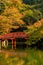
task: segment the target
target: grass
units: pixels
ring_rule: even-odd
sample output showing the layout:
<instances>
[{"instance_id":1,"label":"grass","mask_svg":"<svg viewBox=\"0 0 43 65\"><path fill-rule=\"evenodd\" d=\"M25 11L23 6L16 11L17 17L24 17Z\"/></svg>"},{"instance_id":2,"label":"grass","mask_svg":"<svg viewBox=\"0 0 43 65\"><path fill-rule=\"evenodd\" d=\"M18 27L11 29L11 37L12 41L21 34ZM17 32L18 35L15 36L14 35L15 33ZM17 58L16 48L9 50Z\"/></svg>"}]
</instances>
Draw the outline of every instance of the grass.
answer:
<instances>
[{"instance_id":1,"label":"grass","mask_svg":"<svg viewBox=\"0 0 43 65\"><path fill-rule=\"evenodd\" d=\"M0 52L0 65L43 65L43 51L31 49L26 49L28 50L22 51L18 50L20 51L15 51L9 52L7 50L4 54L4 52ZM13 54L13 52L14 52L14 53Z\"/></svg>"}]
</instances>

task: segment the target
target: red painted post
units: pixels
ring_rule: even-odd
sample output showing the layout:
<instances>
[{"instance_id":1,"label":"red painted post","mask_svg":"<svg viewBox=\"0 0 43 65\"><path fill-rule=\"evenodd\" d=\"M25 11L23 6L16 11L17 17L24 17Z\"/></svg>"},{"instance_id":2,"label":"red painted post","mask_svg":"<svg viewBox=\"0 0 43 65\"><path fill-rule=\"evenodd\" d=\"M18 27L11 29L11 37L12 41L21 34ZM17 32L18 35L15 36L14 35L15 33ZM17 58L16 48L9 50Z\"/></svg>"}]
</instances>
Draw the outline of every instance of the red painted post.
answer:
<instances>
[{"instance_id":1,"label":"red painted post","mask_svg":"<svg viewBox=\"0 0 43 65\"><path fill-rule=\"evenodd\" d=\"M13 48L16 49L16 39L14 39L13 42Z\"/></svg>"},{"instance_id":2,"label":"red painted post","mask_svg":"<svg viewBox=\"0 0 43 65\"><path fill-rule=\"evenodd\" d=\"M16 40L14 39L12 39L12 49L16 49Z\"/></svg>"},{"instance_id":3,"label":"red painted post","mask_svg":"<svg viewBox=\"0 0 43 65\"><path fill-rule=\"evenodd\" d=\"M13 49L13 38L12 40L12 51Z\"/></svg>"},{"instance_id":4,"label":"red painted post","mask_svg":"<svg viewBox=\"0 0 43 65\"><path fill-rule=\"evenodd\" d=\"M2 41L0 39L0 51L2 46Z\"/></svg>"}]
</instances>

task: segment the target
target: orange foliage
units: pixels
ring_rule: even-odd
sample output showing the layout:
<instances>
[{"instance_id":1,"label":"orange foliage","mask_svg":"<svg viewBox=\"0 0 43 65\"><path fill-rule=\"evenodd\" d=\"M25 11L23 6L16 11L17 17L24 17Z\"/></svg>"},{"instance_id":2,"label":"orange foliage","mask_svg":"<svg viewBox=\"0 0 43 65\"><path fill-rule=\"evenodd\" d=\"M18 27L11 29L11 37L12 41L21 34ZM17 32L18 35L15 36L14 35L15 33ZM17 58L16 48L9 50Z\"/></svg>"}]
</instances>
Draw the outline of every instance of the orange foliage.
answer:
<instances>
[{"instance_id":1,"label":"orange foliage","mask_svg":"<svg viewBox=\"0 0 43 65\"><path fill-rule=\"evenodd\" d=\"M41 19L41 20L35 23L34 24L35 27L39 27L43 25L43 19Z\"/></svg>"}]
</instances>

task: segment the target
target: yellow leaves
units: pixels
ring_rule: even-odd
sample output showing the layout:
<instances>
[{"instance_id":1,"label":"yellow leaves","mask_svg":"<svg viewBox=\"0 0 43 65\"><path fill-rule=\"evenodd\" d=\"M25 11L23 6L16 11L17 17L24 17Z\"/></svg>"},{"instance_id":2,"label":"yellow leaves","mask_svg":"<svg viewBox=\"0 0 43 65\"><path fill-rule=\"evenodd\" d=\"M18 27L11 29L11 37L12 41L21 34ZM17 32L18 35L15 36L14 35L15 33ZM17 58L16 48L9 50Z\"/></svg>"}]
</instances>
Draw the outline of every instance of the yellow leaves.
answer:
<instances>
[{"instance_id":1,"label":"yellow leaves","mask_svg":"<svg viewBox=\"0 0 43 65\"><path fill-rule=\"evenodd\" d=\"M29 10L25 12L27 13L31 14L29 15L33 14L33 11L32 10Z\"/></svg>"},{"instance_id":2,"label":"yellow leaves","mask_svg":"<svg viewBox=\"0 0 43 65\"><path fill-rule=\"evenodd\" d=\"M4 22L4 23L8 23L9 26L9 23L12 24L12 22L17 22L21 24L24 22L21 19L24 16L19 12L19 9L13 5L13 6L10 6L10 7L6 5L5 7L5 9L1 17L1 20L0 21ZM21 0L8 0L6 1L8 4L13 3L14 4L14 3L20 5L21 4ZM6 21L6 22L5 22ZM7 25L7 24L6 25Z\"/></svg>"},{"instance_id":3,"label":"yellow leaves","mask_svg":"<svg viewBox=\"0 0 43 65\"><path fill-rule=\"evenodd\" d=\"M5 24L10 23L10 20L5 16L1 16L0 14L0 23Z\"/></svg>"},{"instance_id":4,"label":"yellow leaves","mask_svg":"<svg viewBox=\"0 0 43 65\"><path fill-rule=\"evenodd\" d=\"M33 29L34 28L32 24L31 26L27 26L28 29Z\"/></svg>"},{"instance_id":5,"label":"yellow leaves","mask_svg":"<svg viewBox=\"0 0 43 65\"><path fill-rule=\"evenodd\" d=\"M12 19L16 20L15 19L17 20L21 18L22 16L22 14L20 14L18 9L14 7L10 7L12 8L6 8L4 13L3 14L9 18Z\"/></svg>"},{"instance_id":6,"label":"yellow leaves","mask_svg":"<svg viewBox=\"0 0 43 65\"><path fill-rule=\"evenodd\" d=\"M43 30L41 30L40 33L43 34Z\"/></svg>"},{"instance_id":7,"label":"yellow leaves","mask_svg":"<svg viewBox=\"0 0 43 65\"><path fill-rule=\"evenodd\" d=\"M24 60L18 60L20 61L16 64L19 65L24 65Z\"/></svg>"},{"instance_id":8,"label":"yellow leaves","mask_svg":"<svg viewBox=\"0 0 43 65\"><path fill-rule=\"evenodd\" d=\"M29 16L33 15L33 11L32 10L29 10L24 12L26 15L31 15Z\"/></svg>"},{"instance_id":9,"label":"yellow leaves","mask_svg":"<svg viewBox=\"0 0 43 65\"><path fill-rule=\"evenodd\" d=\"M40 27L42 25L41 22L37 22L33 25L36 27Z\"/></svg>"},{"instance_id":10,"label":"yellow leaves","mask_svg":"<svg viewBox=\"0 0 43 65\"><path fill-rule=\"evenodd\" d=\"M14 30L15 29L19 28L19 26L13 26Z\"/></svg>"},{"instance_id":11,"label":"yellow leaves","mask_svg":"<svg viewBox=\"0 0 43 65\"><path fill-rule=\"evenodd\" d=\"M15 14L15 13L19 11L15 8L13 7L9 8L6 8L4 14L11 15Z\"/></svg>"},{"instance_id":12,"label":"yellow leaves","mask_svg":"<svg viewBox=\"0 0 43 65\"><path fill-rule=\"evenodd\" d=\"M10 32L8 30L11 26L11 22L10 24L11 21L5 16L1 16L0 14L0 22L1 32Z\"/></svg>"},{"instance_id":13,"label":"yellow leaves","mask_svg":"<svg viewBox=\"0 0 43 65\"><path fill-rule=\"evenodd\" d=\"M18 23L21 24L25 24L23 20L19 20Z\"/></svg>"},{"instance_id":14,"label":"yellow leaves","mask_svg":"<svg viewBox=\"0 0 43 65\"><path fill-rule=\"evenodd\" d=\"M29 29L30 28L31 29L39 27L38 28L42 26L43 26L43 19L39 21L38 21L32 25L26 27Z\"/></svg>"},{"instance_id":15,"label":"yellow leaves","mask_svg":"<svg viewBox=\"0 0 43 65\"><path fill-rule=\"evenodd\" d=\"M39 21L38 20L35 24L34 22L34 27L38 27L43 26L43 19Z\"/></svg>"},{"instance_id":16,"label":"yellow leaves","mask_svg":"<svg viewBox=\"0 0 43 65\"><path fill-rule=\"evenodd\" d=\"M20 0L10 0L10 1L19 5L20 5L22 1Z\"/></svg>"}]
</instances>

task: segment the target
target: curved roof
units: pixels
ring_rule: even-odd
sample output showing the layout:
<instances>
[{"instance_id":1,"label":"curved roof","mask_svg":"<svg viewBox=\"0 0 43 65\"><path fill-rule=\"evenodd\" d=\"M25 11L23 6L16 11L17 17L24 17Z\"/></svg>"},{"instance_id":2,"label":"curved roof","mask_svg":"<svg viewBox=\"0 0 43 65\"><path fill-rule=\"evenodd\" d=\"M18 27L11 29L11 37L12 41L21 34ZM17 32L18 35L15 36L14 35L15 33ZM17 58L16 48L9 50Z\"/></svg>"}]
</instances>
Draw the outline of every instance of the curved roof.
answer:
<instances>
[{"instance_id":1,"label":"curved roof","mask_svg":"<svg viewBox=\"0 0 43 65\"><path fill-rule=\"evenodd\" d=\"M0 34L0 39L4 40L5 39L9 39L20 38L28 38L28 35L24 32L16 32L12 33L6 34L2 36Z\"/></svg>"}]
</instances>

